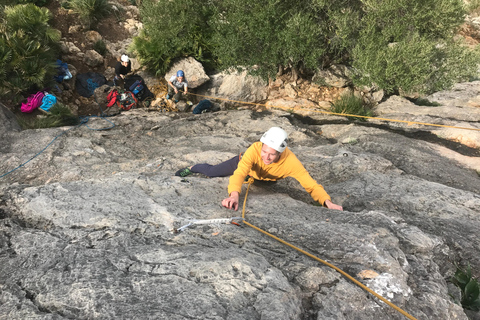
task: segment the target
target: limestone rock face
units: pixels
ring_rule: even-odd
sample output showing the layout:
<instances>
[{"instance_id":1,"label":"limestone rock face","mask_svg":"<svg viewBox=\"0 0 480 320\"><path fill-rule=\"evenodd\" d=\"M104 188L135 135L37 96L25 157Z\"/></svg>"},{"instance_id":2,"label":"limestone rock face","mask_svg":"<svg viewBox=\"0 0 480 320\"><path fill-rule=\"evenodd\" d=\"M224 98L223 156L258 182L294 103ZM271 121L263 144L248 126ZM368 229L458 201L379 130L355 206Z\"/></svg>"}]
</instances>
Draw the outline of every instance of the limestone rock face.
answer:
<instances>
[{"instance_id":1,"label":"limestone rock face","mask_svg":"<svg viewBox=\"0 0 480 320\"><path fill-rule=\"evenodd\" d=\"M4 105L0 103L0 121L2 124L2 126L0 126L0 135L1 137L4 133L15 132L22 130L15 118L15 115L7 108Z\"/></svg>"},{"instance_id":2,"label":"limestone rock face","mask_svg":"<svg viewBox=\"0 0 480 320\"><path fill-rule=\"evenodd\" d=\"M267 83L260 78L260 77L248 75L246 70L239 72L236 70L231 70L211 75L211 80L208 84L208 87L201 88L198 92L200 95L209 96L213 96L231 100L227 103L233 106L241 105L234 101L258 102L266 99L268 90Z\"/></svg>"},{"instance_id":3,"label":"limestone rock face","mask_svg":"<svg viewBox=\"0 0 480 320\"><path fill-rule=\"evenodd\" d=\"M327 85L337 87L345 87L351 83L350 77L351 79L352 72L347 66L343 65L332 65L329 69L325 70L317 70L313 78L314 81L324 81Z\"/></svg>"},{"instance_id":4,"label":"limestone rock face","mask_svg":"<svg viewBox=\"0 0 480 320\"><path fill-rule=\"evenodd\" d=\"M207 82L209 78L204 69L201 63L191 57L188 57L177 62L169 69L165 75L165 80L169 81L172 76L176 74L178 70L183 70L185 74L186 80L187 78L189 88L193 89L198 87Z\"/></svg>"},{"instance_id":5,"label":"limestone rock face","mask_svg":"<svg viewBox=\"0 0 480 320\"><path fill-rule=\"evenodd\" d=\"M435 106L426 106L416 105L404 98L396 96L392 96L386 101L378 105L375 110L380 117L397 119L406 122L408 127L418 129L427 130L434 135L446 140L455 141L472 148L480 149L480 81L457 84L451 90L439 92L425 98L428 102L439 104ZM400 126L404 127L406 123L389 123L392 128ZM426 127L420 123L430 123L439 125ZM453 127L461 127L475 129L473 130L464 130Z\"/></svg>"},{"instance_id":6,"label":"limestone rock face","mask_svg":"<svg viewBox=\"0 0 480 320\"><path fill-rule=\"evenodd\" d=\"M144 109L133 109L110 119L116 126L103 131L112 125L102 118L91 118L86 126L17 131L1 130L0 175L33 158L30 162L0 179L0 314L7 319L284 319L406 319L403 315L374 298L336 271L250 227L216 223L190 226L178 234L172 230L195 220L237 217L242 213L223 208L220 203L227 195L228 178L209 178L196 174L183 178L174 176L176 169L202 162L215 164L240 154L272 126L281 126L289 135L288 145L316 181L322 184L334 202L343 205L344 212L326 209L317 204L296 180L289 178L274 183L256 182L249 188L245 216L248 222L336 266L418 319L467 319L464 309L450 298L459 294L448 281L455 272L454 262L469 263L477 277L480 269L480 186L478 173L473 168L478 161L478 150L425 135L424 128L408 126L392 128L385 124L365 122L349 122L341 117L330 118L322 113L304 117L272 109L264 112L230 110L196 115L149 112ZM38 156L34 156L58 136L56 140ZM240 199L243 204L246 185Z\"/></svg>"}]
</instances>

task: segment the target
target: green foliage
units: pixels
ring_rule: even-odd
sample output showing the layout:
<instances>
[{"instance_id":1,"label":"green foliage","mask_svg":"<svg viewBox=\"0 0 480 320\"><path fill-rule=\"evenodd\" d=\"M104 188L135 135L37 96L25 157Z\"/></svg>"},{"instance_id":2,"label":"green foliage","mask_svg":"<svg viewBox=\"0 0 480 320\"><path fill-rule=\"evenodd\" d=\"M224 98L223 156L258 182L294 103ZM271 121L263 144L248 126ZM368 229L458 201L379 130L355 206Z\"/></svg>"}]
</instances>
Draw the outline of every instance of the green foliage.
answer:
<instances>
[{"instance_id":1,"label":"green foliage","mask_svg":"<svg viewBox=\"0 0 480 320\"><path fill-rule=\"evenodd\" d=\"M20 4L26 4L30 3L34 4L38 6L44 6L50 1L48 0L0 0L0 7L3 6L12 6Z\"/></svg>"},{"instance_id":2,"label":"green foliage","mask_svg":"<svg viewBox=\"0 0 480 320\"><path fill-rule=\"evenodd\" d=\"M56 51L58 47L58 42L60 38L60 32L50 27L49 23L50 15L48 9L38 7L33 4L27 4L5 8L3 18L0 22L0 95L10 98L14 98L26 91L32 89L38 90L51 83L55 71Z\"/></svg>"},{"instance_id":3,"label":"green foliage","mask_svg":"<svg viewBox=\"0 0 480 320\"><path fill-rule=\"evenodd\" d=\"M32 118L21 117L17 119L19 123L24 129L32 129L45 128L65 126L70 126L79 124L79 119L77 116L73 115L69 108L60 103L56 103L56 104L52 106L49 113L44 116Z\"/></svg>"},{"instance_id":4,"label":"green foliage","mask_svg":"<svg viewBox=\"0 0 480 320\"><path fill-rule=\"evenodd\" d=\"M105 55L107 51L106 45L104 41L103 40L99 40L95 42L93 46L93 49L103 56L105 56Z\"/></svg>"},{"instance_id":5,"label":"green foliage","mask_svg":"<svg viewBox=\"0 0 480 320\"><path fill-rule=\"evenodd\" d=\"M81 20L88 28L93 28L97 25L100 20L109 14L111 10L111 6L108 2L108 0L69 0L70 5L73 10L78 13Z\"/></svg>"},{"instance_id":6,"label":"green foliage","mask_svg":"<svg viewBox=\"0 0 480 320\"><path fill-rule=\"evenodd\" d=\"M369 106L365 105L362 98L358 97L351 93L345 94L341 96L335 101L331 103L331 111L335 113L346 114L350 114L362 116L366 116L370 117L373 116L373 112L371 111ZM348 118L357 120L366 121L366 118L348 117Z\"/></svg>"},{"instance_id":7,"label":"green foliage","mask_svg":"<svg viewBox=\"0 0 480 320\"><path fill-rule=\"evenodd\" d=\"M480 13L480 0L470 0L466 6L466 11L471 15L478 16Z\"/></svg>"},{"instance_id":8,"label":"green foliage","mask_svg":"<svg viewBox=\"0 0 480 320\"><path fill-rule=\"evenodd\" d=\"M161 74L178 58L191 56L213 67L227 69L240 66L265 77L273 77L280 68L313 71L338 63L350 66L355 70L354 84L358 86L374 84L388 93L409 92L428 93L446 88L457 82L473 78L476 74L480 56L477 51L469 49L459 40L455 38L456 30L463 22L465 13L462 0L425 0L421 1L401 0L301 0L294 2L287 0L261 0L255 1L229 0L207 0L175 2L168 0L144 0L140 7L144 28L142 34L134 40L134 50L148 68Z\"/></svg>"},{"instance_id":9,"label":"green foliage","mask_svg":"<svg viewBox=\"0 0 480 320\"><path fill-rule=\"evenodd\" d=\"M477 65L479 61L479 56L477 52L472 52L458 40L454 40L454 31L463 21L464 13L461 0L425 0L421 4L407 0L387 1L367 0L365 4L365 14L362 19L365 27L361 31L357 44L352 52L352 63L358 73L354 83L358 85L370 85L374 83L388 93L411 92L429 93L446 88L459 81L466 80L477 72Z\"/></svg>"},{"instance_id":10,"label":"green foliage","mask_svg":"<svg viewBox=\"0 0 480 320\"><path fill-rule=\"evenodd\" d=\"M140 8L144 28L139 36L134 38L134 49L143 64L158 74L164 73L176 58L191 56L207 65L213 61L211 56L212 38L211 40L213 30L208 23L211 19L212 11L211 0L186 0L178 2L167 0L144 0Z\"/></svg>"},{"instance_id":11,"label":"green foliage","mask_svg":"<svg viewBox=\"0 0 480 320\"><path fill-rule=\"evenodd\" d=\"M415 105L422 106L429 106L434 107L441 106L443 105L437 102L432 102L425 98L410 99L406 98L409 100L415 104Z\"/></svg>"},{"instance_id":12,"label":"green foliage","mask_svg":"<svg viewBox=\"0 0 480 320\"><path fill-rule=\"evenodd\" d=\"M468 309L476 311L480 311L480 286L477 280L474 277L473 279L470 265L468 265L466 270L462 270L458 265L456 272L454 276L451 280L456 286L460 288L461 292L461 301L462 307Z\"/></svg>"}]
</instances>

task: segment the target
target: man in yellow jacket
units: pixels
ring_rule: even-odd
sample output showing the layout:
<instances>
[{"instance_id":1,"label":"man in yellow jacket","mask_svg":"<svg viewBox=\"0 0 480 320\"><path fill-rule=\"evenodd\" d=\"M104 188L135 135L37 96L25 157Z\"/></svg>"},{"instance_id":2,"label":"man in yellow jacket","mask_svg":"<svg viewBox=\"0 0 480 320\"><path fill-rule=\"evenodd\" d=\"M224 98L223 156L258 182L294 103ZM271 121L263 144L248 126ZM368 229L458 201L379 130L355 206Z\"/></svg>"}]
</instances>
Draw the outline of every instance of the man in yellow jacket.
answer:
<instances>
[{"instance_id":1,"label":"man in yellow jacket","mask_svg":"<svg viewBox=\"0 0 480 320\"><path fill-rule=\"evenodd\" d=\"M230 209L238 210L239 198L243 182L248 175L258 180L274 181L288 177L292 177L296 179L314 199L324 206L330 209L343 210L342 206L333 203L324 188L313 179L297 158L294 153L287 148L287 133L282 129L278 127L272 127L261 137L260 141L253 144L247 149L243 156L236 156L224 162L214 166L207 164L199 164L177 171L175 175L184 177L193 173L201 173L211 177L231 176L229 181L228 192L230 196L222 201L223 206Z\"/></svg>"}]
</instances>

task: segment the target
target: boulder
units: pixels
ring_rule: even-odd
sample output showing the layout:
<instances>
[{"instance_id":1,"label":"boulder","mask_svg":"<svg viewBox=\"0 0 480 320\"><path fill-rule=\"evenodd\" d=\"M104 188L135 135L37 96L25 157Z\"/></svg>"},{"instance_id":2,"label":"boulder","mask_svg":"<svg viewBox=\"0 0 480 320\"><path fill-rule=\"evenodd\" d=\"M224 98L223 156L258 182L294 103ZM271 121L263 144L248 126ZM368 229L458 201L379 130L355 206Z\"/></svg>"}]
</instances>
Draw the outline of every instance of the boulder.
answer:
<instances>
[{"instance_id":1,"label":"boulder","mask_svg":"<svg viewBox=\"0 0 480 320\"><path fill-rule=\"evenodd\" d=\"M104 63L104 59L103 56L96 51L94 50L87 50L83 58L84 63L88 65L88 66L95 67L102 65Z\"/></svg>"},{"instance_id":2,"label":"boulder","mask_svg":"<svg viewBox=\"0 0 480 320\"><path fill-rule=\"evenodd\" d=\"M92 42L90 43L95 43L102 40L102 36L96 31L92 30L88 31L87 31L85 35L87 41Z\"/></svg>"},{"instance_id":3,"label":"boulder","mask_svg":"<svg viewBox=\"0 0 480 320\"><path fill-rule=\"evenodd\" d=\"M197 92L202 100L205 97L217 97L230 100L231 101L222 101L231 106L242 106L236 101L257 102L264 101L267 97L268 86L266 82L259 77L248 75L246 70L239 72L236 70L230 70L215 74L210 76L211 80L207 83L208 87L200 88ZM222 102L221 100L216 102Z\"/></svg>"},{"instance_id":4,"label":"boulder","mask_svg":"<svg viewBox=\"0 0 480 320\"><path fill-rule=\"evenodd\" d=\"M76 54L80 52L81 50L72 42L70 42L60 41L60 46L62 53L69 54Z\"/></svg>"},{"instance_id":5,"label":"boulder","mask_svg":"<svg viewBox=\"0 0 480 320\"><path fill-rule=\"evenodd\" d=\"M165 76L165 80L168 81L172 76L176 74L178 70L183 70L185 74L185 78L187 79L189 88L193 89L198 87L205 83L209 80L209 76L205 72L204 68L198 61L191 57L188 57L177 62L173 64L171 68L167 72Z\"/></svg>"},{"instance_id":6,"label":"boulder","mask_svg":"<svg viewBox=\"0 0 480 320\"><path fill-rule=\"evenodd\" d=\"M331 67L325 70L318 70L313 77L312 80L313 81L321 82L334 87L345 87L351 85L351 71L347 66L343 65L332 65Z\"/></svg>"}]
</instances>

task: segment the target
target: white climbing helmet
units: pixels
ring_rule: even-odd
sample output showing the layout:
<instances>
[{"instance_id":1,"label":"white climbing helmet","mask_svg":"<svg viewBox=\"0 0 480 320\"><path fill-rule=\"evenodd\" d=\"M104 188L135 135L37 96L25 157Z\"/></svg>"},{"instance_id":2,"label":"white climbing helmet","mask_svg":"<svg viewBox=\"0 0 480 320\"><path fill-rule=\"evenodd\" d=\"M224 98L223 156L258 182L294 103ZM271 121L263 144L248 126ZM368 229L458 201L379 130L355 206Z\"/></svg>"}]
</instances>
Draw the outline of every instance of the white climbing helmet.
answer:
<instances>
[{"instance_id":1,"label":"white climbing helmet","mask_svg":"<svg viewBox=\"0 0 480 320\"><path fill-rule=\"evenodd\" d=\"M282 152L286 149L287 145L287 138L288 136L286 132L282 129L278 127L273 127L268 130L268 131L264 133L260 140L263 143L281 153Z\"/></svg>"},{"instance_id":2,"label":"white climbing helmet","mask_svg":"<svg viewBox=\"0 0 480 320\"><path fill-rule=\"evenodd\" d=\"M121 56L121 61L124 62L128 62L129 61L129 57L128 56L124 54L124 55Z\"/></svg>"}]
</instances>

